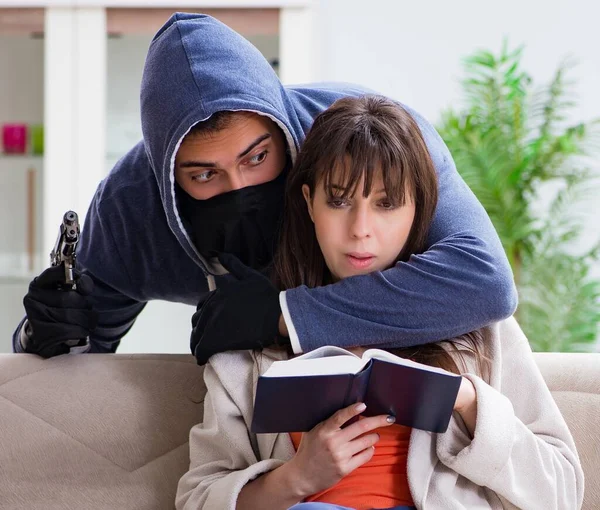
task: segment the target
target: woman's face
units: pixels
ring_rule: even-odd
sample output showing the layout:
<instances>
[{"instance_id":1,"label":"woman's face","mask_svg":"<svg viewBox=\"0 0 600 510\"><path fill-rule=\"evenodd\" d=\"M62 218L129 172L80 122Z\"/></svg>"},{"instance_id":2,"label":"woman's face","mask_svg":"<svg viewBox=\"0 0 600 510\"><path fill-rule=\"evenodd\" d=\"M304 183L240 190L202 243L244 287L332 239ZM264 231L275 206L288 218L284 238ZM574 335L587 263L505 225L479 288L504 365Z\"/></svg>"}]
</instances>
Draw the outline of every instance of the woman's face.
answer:
<instances>
[{"instance_id":1,"label":"woman's face","mask_svg":"<svg viewBox=\"0 0 600 510\"><path fill-rule=\"evenodd\" d=\"M308 185L304 185L302 189L310 215L315 227L316 236L327 266L335 280L387 269L394 264L408 238L415 215L415 207L412 198L408 197L404 205L399 206L387 197L381 176L373 180L370 196L362 197L364 178L358 185L355 195L344 200L335 196L341 196L343 189L336 193L335 179L333 179L334 196L329 197L321 181L316 185L314 196L311 197Z\"/></svg>"}]
</instances>

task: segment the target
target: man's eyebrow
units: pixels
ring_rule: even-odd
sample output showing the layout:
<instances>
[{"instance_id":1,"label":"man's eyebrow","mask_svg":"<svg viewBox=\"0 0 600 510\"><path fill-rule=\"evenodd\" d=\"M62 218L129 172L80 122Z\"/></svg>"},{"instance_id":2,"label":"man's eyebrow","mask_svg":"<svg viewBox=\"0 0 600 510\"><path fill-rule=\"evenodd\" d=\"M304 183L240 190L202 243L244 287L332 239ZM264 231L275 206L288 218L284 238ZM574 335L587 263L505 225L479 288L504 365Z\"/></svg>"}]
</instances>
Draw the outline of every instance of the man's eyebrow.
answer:
<instances>
[{"instance_id":1,"label":"man's eyebrow","mask_svg":"<svg viewBox=\"0 0 600 510\"><path fill-rule=\"evenodd\" d=\"M177 165L181 168L193 168L197 167L210 168L216 168L217 166L216 162L204 161L196 161L193 160L189 161L185 161ZM272 136L270 133L265 133L252 142L250 145L237 156L238 160L246 155L259 144Z\"/></svg>"},{"instance_id":2,"label":"man's eyebrow","mask_svg":"<svg viewBox=\"0 0 600 510\"><path fill-rule=\"evenodd\" d=\"M216 168L216 163L212 162L195 161L191 160L193 161L186 161L179 163L178 167L181 168L193 168L197 167L212 168Z\"/></svg>"},{"instance_id":3,"label":"man's eyebrow","mask_svg":"<svg viewBox=\"0 0 600 510\"><path fill-rule=\"evenodd\" d=\"M265 133L259 137L253 142L243 151L236 157L239 159L245 156L254 148L263 141L269 138L271 138L272 135L269 133Z\"/></svg>"}]
</instances>

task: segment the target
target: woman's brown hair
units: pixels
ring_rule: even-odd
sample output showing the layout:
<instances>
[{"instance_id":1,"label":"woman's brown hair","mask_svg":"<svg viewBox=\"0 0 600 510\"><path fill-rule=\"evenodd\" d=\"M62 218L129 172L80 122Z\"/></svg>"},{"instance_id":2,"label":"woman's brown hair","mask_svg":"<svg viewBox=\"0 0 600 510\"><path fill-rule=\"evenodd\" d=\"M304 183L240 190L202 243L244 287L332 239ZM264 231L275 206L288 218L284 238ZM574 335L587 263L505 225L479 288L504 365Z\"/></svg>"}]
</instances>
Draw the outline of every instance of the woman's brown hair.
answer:
<instances>
[{"instance_id":1,"label":"woman's brown hair","mask_svg":"<svg viewBox=\"0 0 600 510\"><path fill-rule=\"evenodd\" d=\"M316 117L286 182L286 202L280 240L275 259L275 280L282 290L299 286L318 287L332 282L331 277L320 248L302 191L302 185L308 185L312 197L317 186L323 186L328 195L345 199L354 195L360 182L364 178L362 193L365 198L370 194L374 180L380 175L388 198L401 207L411 197L415 205L415 216L407 241L397 257L397 262L407 262L413 254L422 253L426 248L427 234L434 215L438 196L437 174L419 127L410 114L398 104L382 96L364 96L356 98L342 98ZM468 351L474 355L479 364L480 374L484 372L480 333L474 332L446 342L446 349L439 342L403 349L387 349L392 353L457 373L467 370L461 352ZM455 351L462 363L462 370L448 351Z\"/></svg>"}]
</instances>

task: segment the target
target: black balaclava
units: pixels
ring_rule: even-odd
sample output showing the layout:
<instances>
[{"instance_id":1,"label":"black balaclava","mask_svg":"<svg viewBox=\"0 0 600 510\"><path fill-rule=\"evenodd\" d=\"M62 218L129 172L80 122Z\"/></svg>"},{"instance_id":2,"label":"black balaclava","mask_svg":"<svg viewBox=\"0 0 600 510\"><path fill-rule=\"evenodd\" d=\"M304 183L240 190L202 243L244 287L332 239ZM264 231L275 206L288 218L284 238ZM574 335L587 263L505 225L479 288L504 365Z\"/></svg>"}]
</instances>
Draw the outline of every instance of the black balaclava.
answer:
<instances>
[{"instance_id":1,"label":"black balaclava","mask_svg":"<svg viewBox=\"0 0 600 510\"><path fill-rule=\"evenodd\" d=\"M253 186L249 186L202 200L195 199L188 194L176 183L176 194L179 211L188 224L189 233L196 248L206 258L214 257L216 253L223 252L235 255L243 264L258 270L264 269L272 262L283 214L285 182L289 165L286 166L280 175L272 181Z\"/></svg>"}]
</instances>

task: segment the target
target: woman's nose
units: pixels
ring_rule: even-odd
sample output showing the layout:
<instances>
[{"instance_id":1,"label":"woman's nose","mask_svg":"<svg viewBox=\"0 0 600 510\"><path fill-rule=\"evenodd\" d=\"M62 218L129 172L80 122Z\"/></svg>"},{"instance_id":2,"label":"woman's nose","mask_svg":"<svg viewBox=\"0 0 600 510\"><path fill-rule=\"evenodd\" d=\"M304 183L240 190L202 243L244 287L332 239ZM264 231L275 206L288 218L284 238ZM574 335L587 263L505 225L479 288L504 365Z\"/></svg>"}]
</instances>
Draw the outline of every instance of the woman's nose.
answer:
<instances>
[{"instance_id":1,"label":"woman's nose","mask_svg":"<svg viewBox=\"0 0 600 510\"><path fill-rule=\"evenodd\" d=\"M351 237L358 239L370 236L371 232L371 220L369 212L367 208L361 207L357 207L351 215L350 222L350 233Z\"/></svg>"}]
</instances>

